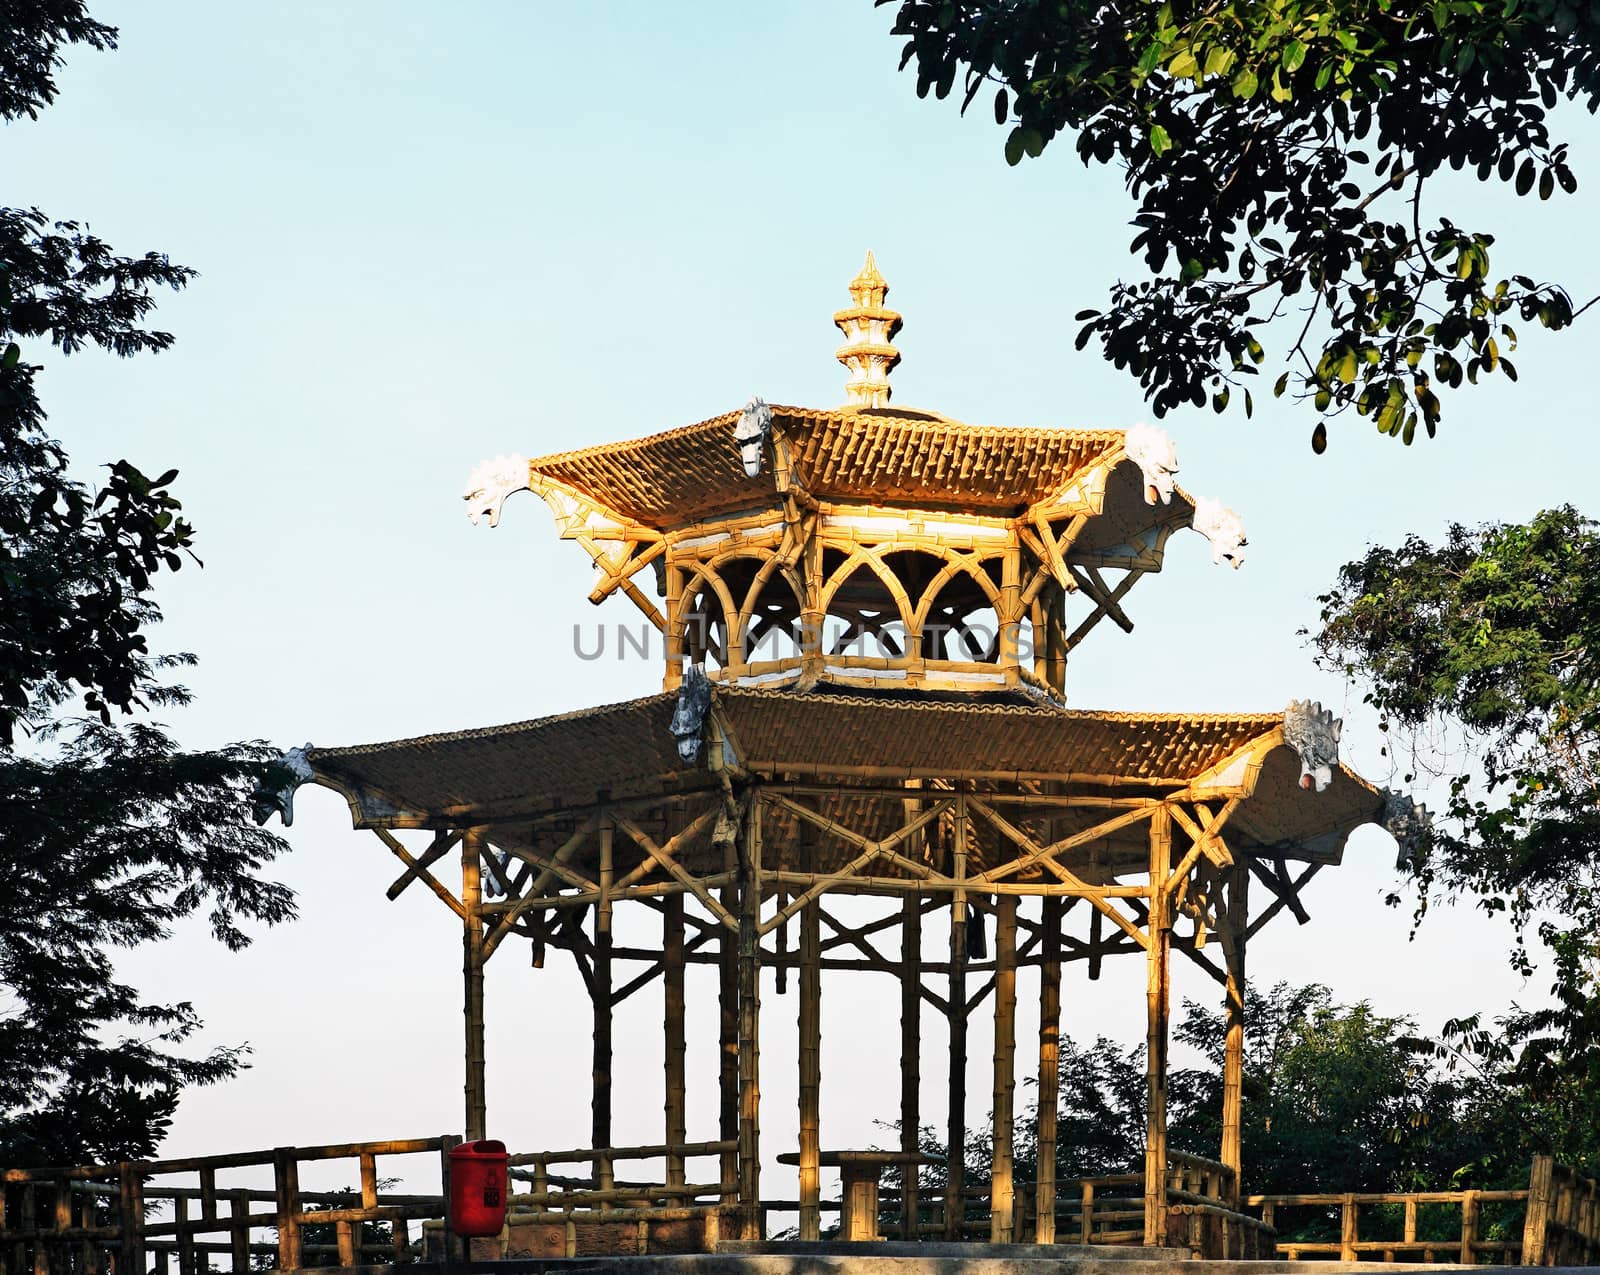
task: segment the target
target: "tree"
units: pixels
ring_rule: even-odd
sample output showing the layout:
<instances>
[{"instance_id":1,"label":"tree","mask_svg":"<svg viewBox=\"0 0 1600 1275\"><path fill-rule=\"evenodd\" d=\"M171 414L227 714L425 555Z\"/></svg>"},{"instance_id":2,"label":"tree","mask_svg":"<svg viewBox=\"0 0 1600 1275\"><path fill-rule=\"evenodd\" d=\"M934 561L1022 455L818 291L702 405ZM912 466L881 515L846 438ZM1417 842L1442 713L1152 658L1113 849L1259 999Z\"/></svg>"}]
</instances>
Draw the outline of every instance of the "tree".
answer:
<instances>
[{"instance_id":1,"label":"tree","mask_svg":"<svg viewBox=\"0 0 1600 1275\"><path fill-rule=\"evenodd\" d=\"M1563 329L1583 310L1561 286L1491 268L1492 233L1466 223L1468 209L1438 216L1423 199L1446 166L1544 199L1577 189L1566 143L1551 133L1547 116L1564 99L1600 107L1600 7L1577 0L1022 0L899 0L893 31L908 37L900 65L915 62L918 95L948 96L961 79L963 112L989 87L1009 163L1040 155L1057 135L1071 130L1083 163L1121 164L1136 208L1131 252L1142 254L1150 279L1114 285L1107 308L1080 312L1079 348L1096 338L1108 359L1137 378L1158 416L1185 403L1225 410L1236 387L1251 412L1250 380L1268 359L1264 340L1282 338L1287 366L1273 387L1314 404L1314 450L1326 448L1326 418L1351 409L1409 444L1419 423L1432 435L1441 417L1440 390L1498 371L1515 380L1516 321Z\"/></svg>"},{"instance_id":2,"label":"tree","mask_svg":"<svg viewBox=\"0 0 1600 1275\"><path fill-rule=\"evenodd\" d=\"M1381 1015L1365 1002L1342 1006L1326 986L1278 984L1266 990L1247 988L1243 1120L1245 1188L1250 1195L1513 1188L1526 1185L1533 1154L1554 1152L1567 1162L1593 1168L1600 1160L1600 1093L1591 1090L1581 1108L1523 1082L1503 1061L1483 1060L1449 1039L1421 1036L1413 1018ZM1145 1125L1146 1077L1142 1045L1126 1049L1103 1036L1090 1047L1061 1039L1057 1163L1058 1182L1141 1171ZM1222 1014L1186 1001L1173 1036L1196 1061L1168 1072L1169 1146L1214 1159L1220 1142L1224 1027ZM1279 1209L1278 1224L1282 1238L1337 1238L1337 1211ZM1019 1117L1013 1167L1019 1184L1037 1180L1036 1105ZM967 1181L982 1184L988 1177L992 1140L987 1124L967 1134ZM1459 1239L1460 1218L1422 1217L1422 1238ZM1488 1230L1517 1231L1516 1211L1491 1209L1484 1218ZM936 1196L944 1182L938 1165L924 1172L924 1196ZM933 1129L925 1129L922 1148L937 1155L943 1145Z\"/></svg>"},{"instance_id":3,"label":"tree","mask_svg":"<svg viewBox=\"0 0 1600 1275\"><path fill-rule=\"evenodd\" d=\"M1335 587L1322 597L1321 627L1312 639L1321 663L1356 680L1412 772L1428 767L1448 780L1448 799L1426 851L1411 863L1419 918L1439 891L1474 899L1486 912L1508 914L1520 935L1537 934L1552 962L1554 1003L1550 1008L1513 1012L1491 1033L1475 1017L1457 1025L1460 1036L1489 1052L1507 1032L1521 1050L1518 1062L1526 1079L1583 1090L1600 1088L1600 1007L1596 939L1600 931L1600 528L1570 507L1542 512L1526 524L1453 525L1437 547L1414 535L1395 548L1375 547L1341 569ZM1457 756L1430 743L1441 729L1460 735L1468 748ZM1511 958L1524 975L1534 970L1526 944L1520 937Z\"/></svg>"},{"instance_id":4,"label":"tree","mask_svg":"<svg viewBox=\"0 0 1600 1275\"><path fill-rule=\"evenodd\" d=\"M69 355L91 344L122 356L167 348L172 337L142 326L159 287L182 288L193 272L156 253L123 258L76 221L51 221L37 209L0 208L0 879L0 1164L69 1162L149 1155L160 1141L185 1085L218 1081L242 1066L243 1049L224 1047L194 1058L181 1048L201 1025L190 1004L151 1004L115 976L111 951L162 938L174 923L205 908L217 938L234 949L247 943L246 922L276 923L294 915L291 894L259 873L286 845L247 820L252 786L278 778L262 745L234 745L207 752L185 752L144 712L186 704L188 693L169 676L193 657L151 654L147 634L161 617L150 591L159 571L179 569L193 536L172 493L173 471L152 479L126 459L113 462L97 491L69 474L66 449L47 434L36 385L45 367L24 360L22 340ZM54 73L67 46L113 49L117 31L91 18L77 0L9 4L0 44L0 117L34 116L55 97Z\"/></svg>"}]
</instances>

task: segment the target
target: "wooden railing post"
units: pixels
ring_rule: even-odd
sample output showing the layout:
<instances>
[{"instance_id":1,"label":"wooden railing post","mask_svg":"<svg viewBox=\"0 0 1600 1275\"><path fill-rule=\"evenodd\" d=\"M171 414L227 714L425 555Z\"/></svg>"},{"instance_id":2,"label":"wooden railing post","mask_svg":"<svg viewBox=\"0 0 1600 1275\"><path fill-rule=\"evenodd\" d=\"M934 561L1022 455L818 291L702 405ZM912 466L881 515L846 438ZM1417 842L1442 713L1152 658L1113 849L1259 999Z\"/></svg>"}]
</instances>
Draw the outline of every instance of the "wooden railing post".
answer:
<instances>
[{"instance_id":1,"label":"wooden railing post","mask_svg":"<svg viewBox=\"0 0 1600 1275\"><path fill-rule=\"evenodd\" d=\"M230 1259L232 1275L250 1275L251 1265L248 1218L250 1209L250 1204L247 1192L243 1190L229 1191L230 1241Z\"/></svg>"},{"instance_id":2,"label":"wooden railing post","mask_svg":"<svg viewBox=\"0 0 1600 1275\"><path fill-rule=\"evenodd\" d=\"M1345 1193L1341 1207L1340 1260L1353 1262L1359 1259L1355 1246L1359 1239L1358 1220L1358 1207L1353 1193Z\"/></svg>"},{"instance_id":3,"label":"wooden railing post","mask_svg":"<svg viewBox=\"0 0 1600 1275\"><path fill-rule=\"evenodd\" d=\"M1478 1192L1471 1190L1464 1192L1461 1205L1462 1217L1459 1260L1461 1264L1471 1265L1475 1260L1475 1248L1479 1217Z\"/></svg>"},{"instance_id":4,"label":"wooden railing post","mask_svg":"<svg viewBox=\"0 0 1600 1275\"><path fill-rule=\"evenodd\" d=\"M131 1164L124 1162L119 1165L119 1275L144 1275L145 1267L143 1180Z\"/></svg>"},{"instance_id":5,"label":"wooden railing post","mask_svg":"<svg viewBox=\"0 0 1600 1275\"><path fill-rule=\"evenodd\" d=\"M1550 1216L1552 1189L1553 1159L1545 1154L1533 1157L1530 1173L1529 1199L1526 1212L1521 1261L1523 1265L1538 1266L1547 1264L1547 1239Z\"/></svg>"},{"instance_id":6,"label":"wooden railing post","mask_svg":"<svg viewBox=\"0 0 1600 1275\"><path fill-rule=\"evenodd\" d=\"M442 1235L443 1259L447 1267L453 1259L453 1232L450 1225L451 1163L450 1152L462 1142L461 1138L452 1134L447 1134L440 1137L440 1158L441 1190L443 1205L443 1224Z\"/></svg>"},{"instance_id":7,"label":"wooden railing post","mask_svg":"<svg viewBox=\"0 0 1600 1275\"><path fill-rule=\"evenodd\" d=\"M275 1219L278 1232L279 1264L280 1269L296 1269L303 1265L301 1249L301 1231L297 1216L300 1211L297 1161L294 1147L281 1147L274 1150Z\"/></svg>"}]
</instances>

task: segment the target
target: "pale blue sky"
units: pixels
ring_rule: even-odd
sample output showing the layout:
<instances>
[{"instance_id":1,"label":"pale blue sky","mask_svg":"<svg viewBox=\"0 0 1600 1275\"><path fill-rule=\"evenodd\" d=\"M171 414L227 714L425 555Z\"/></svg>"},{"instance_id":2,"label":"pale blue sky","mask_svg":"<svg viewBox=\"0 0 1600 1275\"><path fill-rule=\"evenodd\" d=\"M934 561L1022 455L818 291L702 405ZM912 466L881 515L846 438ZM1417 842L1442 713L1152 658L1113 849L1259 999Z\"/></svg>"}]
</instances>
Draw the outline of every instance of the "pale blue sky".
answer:
<instances>
[{"instance_id":1,"label":"pale blue sky","mask_svg":"<svg viewBox=\"0 0 1600 1275\"><path fill-rule=\"evenodd\" d=\"M202 275L159 313L179 343L153 360L48 359L43 398L82 473L121 454L156 470L175 464L206 564L165 584L166 643L199 652L198 705L177 723L195 744L248 736L332 745L519 719L651 692L656 668L572 658L572 625L631 618L625 602L588 608L589 566L532 496L514 497L498 530L469 527L458 496L468 470L496 452L532 454L661 430L734 408L749 395L826 408L844 398L831 315L870 246L906 319L895 401L981 422L1117 428L1150 418L1133 382L1072 346L1074 314L1138 264L1125 254L1130 212L1114 173L1083 169L1067 147L1009 170L986 108L961 121L953 103L918 102L885 11L854 3L338 3L115 3L96 10L124 29L119 53L73 55L56 108L5 131L6 200L85 220L125 253L159 247ZM1389 775L1358 697L1314 670L1294 630L1315 620L1314 595L1368 542L1570 502L1594 508L1596 351L1593 320L1560 337L1533 332L1516 358L1523 378L1451 397L1441 438L1405 449L1355 420L1336 422L1326 457L1309 452L1310 418L1261 394L1256 421L1189 411L1170 418L1188 489L1232 503L1249 527L1251 561L1238 573L1212 566L1204 540L1185 535L1130 599L1131 638L1105 625L1074 657L1067 688L1075 705L1160 709L1270 710L1307 693L1347 711L1347 756L1375 780ZM299 890L303 919L231 957L189 932L126 963L154 994L193 998L214 1041L251 1041L256 1066L237 1082L186 1100L168 1149L176 1152L438 1133L460 1122L459 930L430 895L383 902L395 869L372 837L351 833L342 801L307 790L281 875ZM1393 882L1391 842L1373 831L1310 890L1311 926L1280 920L1251 949L1252 977L1313 979L1424 1021L1534 995L1504 971L1502 933L1467 910L1435 917L1409 945L1406 914L1380 904ZM489 969L491 1132L523 1148L582 1143L587 1131L588 1019L576 976L559 957L540 973L508 946ZM1457 185L1456 219L1499 232L1504 268L1568 280L1581 302L1600 289L1586 228L1600 223L1594 121L1569 111L1580 194L1545 205ZM858 1145L897 1094L891 987L830 979L825 1017L824 1142ZM659 1001L644 992L619 1020L618 1138L652 1142L660 1131ZM1097 986L1069 978L1064 1025L1077 1038L1142 1031L1141 970L1109 968ZM792 1008L771 1000L762 1056L768 1153L794 1141ZM691 1137L714 1135L711 986L693 986ZM930 1020L925 1114L942 1120L941 1035ZM988 1047L975 1027L971 1118L986 1111ZM1212 999L1212 987L1180 968L1178 994Z\"/></svg>"}]
</instances>

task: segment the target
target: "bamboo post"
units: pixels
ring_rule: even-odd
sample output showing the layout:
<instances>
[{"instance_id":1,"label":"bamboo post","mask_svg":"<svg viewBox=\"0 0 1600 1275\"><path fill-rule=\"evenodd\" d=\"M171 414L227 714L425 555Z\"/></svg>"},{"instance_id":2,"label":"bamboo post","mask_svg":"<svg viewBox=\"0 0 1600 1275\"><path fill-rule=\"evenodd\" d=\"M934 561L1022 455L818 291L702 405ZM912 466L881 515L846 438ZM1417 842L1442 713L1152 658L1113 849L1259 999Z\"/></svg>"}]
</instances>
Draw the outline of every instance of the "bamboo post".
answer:
<instances>
[{"instance_id":1,"label":"bamboo post","mask_svg":"<svg viewBox=\"0 0 1600 1275\"><path fill-rule=\"evenodd\" d=\"M1042 904L1044 962L1040 967L1040 1011L1038 1075L1038 1124L1036 1140L1036 1217L1035 1240L1040 1245L1055 1243L1056 1165L1059 1087L1060 959L1063 907L1059 896L1047 896Z\"/></svg>"},{"instance_id":2,"label":"bamboo post","mask_svg":"<svg viewBox=\"0 0 1600 1275\"><path fill-rule=\"evenodd\" d=\"M1346 1193L1342 1199L1341 1210L1340 1260L1348 1262L1358 1261L1358 1253L1355 1246L1359 1238L1358 1221L1358 1208L1353 1193Z\"/></svg>"},{"instance_id":3,"label":"bamboo post","mask_svg":"<svg viewBox=\"0 0 1600 1275\"><path fill-rule=\"evenodd\" d=\"M251 1263L249 1244L249 1226L248 1221L250 1206L247 1192L243 1190L229 1191L230 1245L230 1258L232 1275L250 1275Z\"/></svg>"},{"instance_id":4,"label":"bamboo post","mask_svg":"<svg viewBox=\"0 0 1600 1275\"><path fill-rule=\"evenodd\" d=\"M472 828L464 831L461 841L464 1006L465 1034L464 1127L467 1141L485 1138L486 1121L483 956L484 936L481 918L481 856L483 852L484 829Z\"/></svg>"},{"instance_id":5,"label":"bamboo post","mask_svg":"<svg viewBox=\"0 0 1600 1275\"><path fill-rule=\"evenodd\" d=\"M445 1205L443 1221L442 1242L443 1264L447 1272L452 1264L454 1239L450 1224L449 1201L451 1197L451 1152L462 1140L454 1134L441 1135L439 1156L440 1170L441 1194ZM425 1249L425 1232L421 1238Z\"/></svg>"},{"instance_id":6,"label":"bamboo post","mask_svg":"<svg viewBox=\"0 0 1600 1275\"><path fill-rule=\"evenodd\" d=\"M591 990L593 1013L592 1112L591 1146L596 1152L612 1147L612 1068L613 1056L612 901L610 892L614 881L614 827L610 819L605 819L599 829L598 897L595 910ZM595 1175L599 1190L613 1189L613 1168L610 1156L596 1156Z\"/></svg>"},{"instance_id":7,"label":"bamboo post","mask_svg":"<svg viewBox=\"0 0 1600 1275\"><path fill-rule=\"evenodd\" d=\"M1462 1216L1459 1262L1464 1265L1474 1264L1479 1216L1479 1206L1478 1193L1473 1190L1468 1190L1463 1193L1461 1204Z\"/></svg>"},{"instance_id":8,"label":"bamboo post","mask_svg":"<svg viewBox=\"0 0 1600 1275\"><path fill-rule=\"evenodd\" d=\"M686 1080L684 896L675 893L663 899L664 1076L665 1082L664 1125L665 1142L671 1148L681 1147L686 1141ZM666 1166L666 1185L683 1186L686 1180L685 1160L681 1152L669 1151Z\"/></svg>"},{"instance_id":9,"label":"bamboo post","mask_svg":"<svg viewBox=\"0 0 1600 1275\"><path fill-rule=\"evenodd\" d=\"M664 569L666 595L664 599L666 624L664 639L666 667L663 684L663 691L676 690L682 681L682 669L685 650L682 609L684 582L684 572L681 567L668 562Z\"/></svg>"},{"instance_id":10,"label":"bamboo post","mask_svg":"<svg viewBox=\"0 0 1600 1275\"><path fill-rule=\"evenodd\" d=\"M182 1196L177 1196L172 1200L174 1229L179 1275L195 1275L195 1258L193 1234L189 1224L189 1200ZM58 1201L64 1197L66 1184L64 1182L58 1194Z\"/></svg>"},{"instance_id":11,"label":"bamboo post","mask_svg":"<svg viewBox=\"0 0 1600 1275\"><path fill-rule=\"evenodd\" d=\"M1520 1262L1525 1266L1538 1266L1546 1264L1551 1201L1553 1192L1553 1158L1547 1155L1538 1155L1533 1158L1530 1173L1529 1194Z\"/></svg>"},{"instance_id":12,"label":"bamboo post","mask_svg":"<svg viewBox=\"0 0 1600 1275\"><path fill-rule=\"evenodd\" d=\"M1144 1245L1157 1246L1165 1242L1166 1206L1166 1097L1169 1000L1169 877L1171 866L1171 814L1164 805L1151 817L1149 835L1149 909L1147 963L1147 1121L1144 1184Z\"/></svg>"},{"instance_id":13,"label":"bamboo post","mask_svg":"<svg viewBox=\"0 0 1600 1275\"><path fill-rule=\"evenodd\" d=\"M964 1222L964 1179L967 1031L966 989L967 933L967 901L963 883L967 870L969 826L965 796L957 796L953 813L954 839L952 875L958 882L951 901L951 925L947 1015L949 1026L949 1049L944 1236L949 1241L961 1240Z\"/></svg>"},{"instance_id":14,"label":"bamboo post","mask_svg":"<svg viewBox=\"0 0 1600 1275\"><path fill-rule=\"evenodd\" d=\"M1007 894L996 899L995 989L990 1243L1011 1243L1014 1237L1013 1108L1015 1076L1016 934L1017 896Z\"/></svg>"},{"instance_id":15,"label":"bamboo post","mask_svg":"<svg viewBox=\"0 0 1600 1275\"><path fill-rule=\"evenodd\" d=\"M804 1242L820 1238L820 1003L820 902L813 900L802 909L800 921L799 1031L799 1238Z\"/></svg>"},{"instance_id":16,"label":"bamboo post","mask_svg":"<svg viewBox=\"0 0 1600 1275\"><path fill-rule=\"evenodd\" d=\"M1233 1170L1233 1197L1228 1206L1235 1207L1242 1192L1242 1092L1245 1034L1246 953L1245 944L1248 916L1248 867L1241 856L1230 872L1227 924L1231 937L1225 953L1226 973L1221 1162Z\"/></svg>"},{"instance_id":17,"label":"bamboo post","mask_svg":"<svg viewBox=\"0 0 1600 1275\"><path fill-rule=\"evenodd\" d=\"M724 925L719 931L719 1139L726 1144L735 1144L739 1136L740 1091L739 1086L739 970L737 933ZM722 1152L720 1168L721 1205L731 1210L737 1203L738 1166L736 1150ZM731 883L720 891L722 907L730 915L737 915L741 903L738 884ZM724 873L734 872L738 869L737 848L730 842L725 848Z\"/></svg>"},{"instance_id":18,"label":"bamboo post","mask_svg":"<svg viewBox=\"0 0 1600 1275\"><path fill-rule=\"evenodd\" d=\"M294 1269L302 1266L300 1225L296 1218L300 1210L297 1160L294 1147L281 1147L274 1150L274 1172L276 1225L278 1233L279 1265L281 1269ZM142 1271L142 1266L134 1268L135 1275Z\"/></svg>"},{"instance_id":19,"label":"bamboo post","mask_svg":"<svg viewBox=\"0 0 1600 1275\"><path fill-rule=\"evenodd\" d=\"M812 680L823 671L825 660L823 646L825 617L822 601L824 585L822 537L814 529L808 536L803 552L802 564L803 596L800 600L801 610L801 643L803 676Z\"/></svg>"},{"instance_id":20,"label":"bamboo post","mask_svg":"<svg viewBox=\"0 0 1600 1275\"><path fill-rule=\"evenodd\" d=\"M998 664L1004 671L1009 684L1015 684L1020 670L1020 625L1024 615L1024 608L1021 601L1020 568L1020 543L1014 531L1002 560L1002 581L1000 594L998 650ZM1034 635L1034 641L1038 640L1041 635Z\"/></svg>"},{"instance_id":21,"label":"bamboo post","mask_svg":"<svg viewBox=\"0 0 1600 1275\"><path fill-rule=\"evenodd\" d=\"M761 891L761 802L758 796L750 802L746 819L739 911L738 974L739 1031L738 1044L739 1082L739 1195L742 1214L741 1239L761 1240L759 1137L759 1044L760 954L759 930Z\"/></svg>"},{"instance_id":22,"label":"bamboo post","mask_svg":"<svg viewBox=\"0 0 1600 1275\"><path fill-rule=\"evenodd\" d=\"M914 894L907 894L902 902L901 1021L901 1088L900 1111L902 1152L915 1155L920 1149L920 1032L921 1010L921 900ZM919 1240L919 1172L915 1162L902 1166L902 1239Z\"/></svg>"},{"instance_id":23,"label":"bamboo post","mask_svg":"<svg viewBox=\"0 0 1600 1275\"><path fill-rule=\"evenodd\" d=\"M143 1180L131 1165L125 1162L119 1165L119 1225L120 1231L118 1275L142 1275L146 1268L143 1228L144 1220Z\"/></svg>"}]
</instances>

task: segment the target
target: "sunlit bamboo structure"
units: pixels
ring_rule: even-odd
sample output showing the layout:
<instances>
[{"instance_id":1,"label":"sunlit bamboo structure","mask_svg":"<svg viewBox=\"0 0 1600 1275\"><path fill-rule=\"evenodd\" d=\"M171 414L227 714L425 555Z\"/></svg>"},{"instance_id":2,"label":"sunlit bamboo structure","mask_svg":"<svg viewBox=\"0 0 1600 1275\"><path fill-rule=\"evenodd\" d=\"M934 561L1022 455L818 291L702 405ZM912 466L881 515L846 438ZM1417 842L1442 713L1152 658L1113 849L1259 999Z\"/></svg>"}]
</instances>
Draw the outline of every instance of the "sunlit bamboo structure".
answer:
<instances>
[{"instance_id":1,"label":"sunlit bamboo structure","mask_svg":"<svg viewBox=\"0 0 1600 1275\"><path fill-rule=\"evenodd\" d=\"M1062 965L1080 961L1092 980L1111 955L1142 955L1147 973L1148 1112L1141 1240L1162 1243L1177 1213L1238 1210L1245 961L1249 939L1283 910L1305 920L1298 892L1321 867L1338 863L1351 830L1406 810L1337 763L1337 722L1304 702L1282 712L1197 714L1078 711L1066 706L1068 659L1103 619L1130 630L1129 591L1161 568L1169 537L1192 526L1208 535L1215 561L1239 566L1246 542L1236 515L1176 488L1173 446L1161 431L979 427L888 404L899 319L870 255L840 314L848 404L828 410L750 403L669 433L539 458L499 457L472 477L468 513L497 524L507 495L533 490L597 568L592 603L623 593L653 626L664 661L661 693L552 718L366 745L295 750L296 774L344 793L357 828L373 830L404 865L389 898L421 881L455 916L463 931L466 1137L485 1135L483 966L512 938L571 955L594 1004L592 1130L597 1192L612 1190L613 1009L659 979L664 1023L663 1190L687 1196L685 1127L685 966L718 969L721 1173L708 1234L760 1237L762 971L799 998L799 1236L819 1235L821 975L871 970L899 980L901 1152L918 1153L925 1008L948 1021L948 1172L943 1201L918 1202L916 1173L908 1173L900 1213L905 1237L962 1236L969 1032L978 1006L993 999L993 1157L987 1186L990 1240L1056 1240L1055 1104ZM1200 967L1223 989L1227 1027L1219 1191L1173 1194L1165 1110L1171 953ZM1019 1203L1013 1169L1017 996L1033 987L1038 971L1038 1179ZM612 938L618 908L648 909L659 917L660 944L624 947ZM831 901L846 894L879 901L874 920L843 919ZM935 924L949 932L943 959L925 959L922 935ZM394 835L405 828L432 831L421 852ZM440 879L449 860L459 861L459 890Z\"/></svg>"}]
</instances>

